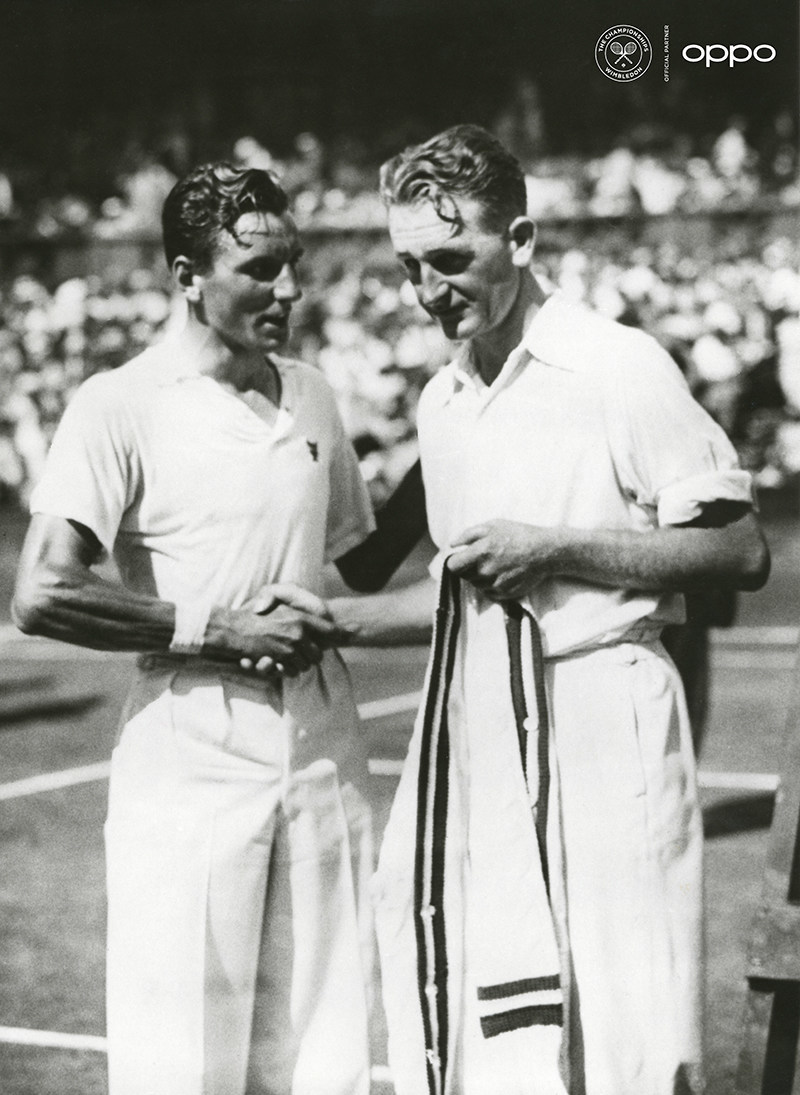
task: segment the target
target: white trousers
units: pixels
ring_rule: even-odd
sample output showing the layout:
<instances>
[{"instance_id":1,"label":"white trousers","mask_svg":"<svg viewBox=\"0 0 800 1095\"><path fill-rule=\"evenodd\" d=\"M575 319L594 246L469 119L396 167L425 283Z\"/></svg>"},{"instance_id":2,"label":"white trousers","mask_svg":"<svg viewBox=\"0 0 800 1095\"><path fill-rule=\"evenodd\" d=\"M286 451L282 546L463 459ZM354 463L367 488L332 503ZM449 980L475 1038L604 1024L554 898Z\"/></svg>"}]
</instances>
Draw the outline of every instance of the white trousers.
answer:
<instances>
[{"instance_id":1,"label":"white trousers","mask_svg":"<svg viewBox=\"0 0 800 1095\"><path fill-rule=\"evenodd\" d=\"M356 891L372 870L368 808L351 784L341 788L334 760L319 758L294 771L291 721L275 721L275 703L265 712L265 686L234 676L216 677L163 667L140 673L132 691L119 744L114 752L106 833L109 912L108 929L107 1013L110 1095L366 1095L369 1089L367 1010L370 935Z\"/></svg>"},{"instance_id":2,"label":"white trousers","mask_svg":"<svg viewBox=\"0 0 800 1095\"><path fill-rule=\"evenodd\" d=\"M548 838L552 866L554 909L572 967L574 990L569 1037L573 1065L571 1095L684 1095L702 1091L702 822L697 798L694 756L682 687L677 671L660 645L628 643L548 664L547 675L552 698L553 792Z\"/></svg>"},{"instance_id":3,"label":"white trousers","mask_svg":"<svg viewBox=\"0 0 800 1095\"><path fill-rule=\"evenodd\" d=\"M701 1091L702 885L702 833L690 732L678 673L659 644L627 643L546 664L550 725L551 784L547 834L553 917L562 952L562 979L568 986L569 1095L684 1095ZM410 895L402 880L413 875L417 790L414 778L401 780L383 843L375 888L391 1064L396 1046L399 1076L409 1043L418 1044L418 994ZM451 1095L504 1095L535 1090L500 1063L490 1078L471 1063L486 1056L473 1048L481 1037L470 954L466 954L460 1061ZM465 729L470 710L457 677L450 701L450 736L492 732L491 720ZM466 863L463 916L468 917L476 882ZM502 816L497 816L497 856L504 855ZM413 1085L398 1088L400 1095L420 1095ZM496 1039L498 1060L502 1061L502 1035Z\"/></svg>"}]
</instances>

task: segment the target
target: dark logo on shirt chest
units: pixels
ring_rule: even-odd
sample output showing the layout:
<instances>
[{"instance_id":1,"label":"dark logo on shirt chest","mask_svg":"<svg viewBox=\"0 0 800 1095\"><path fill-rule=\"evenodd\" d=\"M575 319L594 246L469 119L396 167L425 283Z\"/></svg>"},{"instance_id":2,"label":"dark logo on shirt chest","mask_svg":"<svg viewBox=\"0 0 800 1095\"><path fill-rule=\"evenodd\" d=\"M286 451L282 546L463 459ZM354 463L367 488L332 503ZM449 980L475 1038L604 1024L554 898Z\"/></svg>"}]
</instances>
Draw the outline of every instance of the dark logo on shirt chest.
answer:
<instances>
[{"instance_id":1,"label":"dark logo on shirt chest","mask_svg":"<svg viewBox=\"0 0 800 1095\"><path fill-rule=\"evenodd\" d=\"M307 446L313 461L316 463L319 459L319 447L317 442L306 439L306 444Z\"/></svg>"}]
</instances>

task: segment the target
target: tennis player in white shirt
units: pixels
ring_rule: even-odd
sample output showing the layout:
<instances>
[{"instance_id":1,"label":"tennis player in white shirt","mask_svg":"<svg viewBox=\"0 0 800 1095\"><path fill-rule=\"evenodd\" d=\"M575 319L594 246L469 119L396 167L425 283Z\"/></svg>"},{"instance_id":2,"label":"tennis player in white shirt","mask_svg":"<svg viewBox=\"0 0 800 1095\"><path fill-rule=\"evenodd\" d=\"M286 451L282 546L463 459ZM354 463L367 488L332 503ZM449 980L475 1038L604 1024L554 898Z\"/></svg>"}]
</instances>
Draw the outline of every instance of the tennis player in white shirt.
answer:
<instances>
[{"instance_id":1,"label":"tennis player in white shirt","mask_svg":"<svg viewBox=\"0 0 800 1095\"><path fill-rule=\"evenodd\" d=\"M332 643L338 636L320 599L323 565L332 559L352 582L379 586L391 570L376 564L373 516L353 450L345 435L331 391L318 370L283 356L292 307L301 294L296 270L302 247L283 192L267 172L211 163L178 182L164 205L166 257L189 308L185 328L118 369L88 379L73 398L56 433L43 477L35 489L13 611L22 630L101 649L141 652L112 763L107 827L108 919L107 1017L110 1095L368 1095L367 996L371 982L370 919L365 883L373 867L369 812L363 792L366 763L348 674ZM402 521L389 538L398 560L420 532ZM92 567L105 554L114 555L120 579L101 578Z\"/></svg>"},{"instance_id":2,"label":"tennis player in white shirt","mask_svg":"<svg viewBox=\"0 0 800 1095\"><path fill-rule=\"evenodd\" d=\"M710 585L755 590L766 580L770 556L753 511L752 484L725 435L692 398L676 365L654 340L544 290L532 271L535 238L520 165L492 136L476 126L457 126L384 164L381 180L392 242L423 307L458 346L454 360L430 381L419 403L418 427L428 524L439 553L434 572L441 575L436 628L424 702L382 848L376 884L377 921L393 1075L398 1095L684 1095L702 1090L702 831L689 726L679 676L658 639L663 625L683 619L683 591ZM407 593L331 602L334 617L355 643L380 642L386 622L425 602L422 585Z\"/></svg>"}]
</instances>

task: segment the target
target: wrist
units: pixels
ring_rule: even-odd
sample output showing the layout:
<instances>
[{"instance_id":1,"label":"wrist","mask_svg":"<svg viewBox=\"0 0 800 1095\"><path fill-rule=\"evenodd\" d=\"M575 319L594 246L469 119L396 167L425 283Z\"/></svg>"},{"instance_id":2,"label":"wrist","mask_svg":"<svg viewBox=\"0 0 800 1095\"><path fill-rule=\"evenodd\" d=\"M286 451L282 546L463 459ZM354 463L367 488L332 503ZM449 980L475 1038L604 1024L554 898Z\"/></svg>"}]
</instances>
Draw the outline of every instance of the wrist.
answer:
<instances>
[{"instance_id":1,"label":"wrist","mask_svg":"<svg viewBox=\"0 0 800 1095\"><path fill-rule=\"evenodd\" d=\"M211 609L209 604L198 598L175 602L174 627L169 646L170 653L188 656L195 656L200 654L203 647Z\"/></svg>"},{"instance_id":2,"label":"wrist","mask_svg":"<svg viewBox=\"0 0 800 1095\"><path fill-rule=\"evenodd\" d=\"M246 655L241 639L241 629L235 626L235 617L241 613L225 607L216 606L211 609L203 638L201 654L211 658L235 661Z\"/></svg>"},{"instance_id":3,"label":"wrist","mask_svg":"<svg viewBox=\"0 0 800 1095\"><path fill-rule=\"evenodd\" d=\"M561 526L556 526L550 530L544 557L537 568L540 577L552 578L559 575L564 576L570 574L574 563L574 557L575 541L574 530Z\"/></svg>"},{"instance_id":4,"label":"wrist","mask_svg":"<svg viewBox=\"0 0 800 1095\"><path fill-rule=\"evenodd\" d=\"M337 646L357 645L364 628L363 614L359 615L358 608L360 603L363 607L365 599L354 597L330 598L326 603L332 619L337 629Z\"/></svg>"}]
</instances>

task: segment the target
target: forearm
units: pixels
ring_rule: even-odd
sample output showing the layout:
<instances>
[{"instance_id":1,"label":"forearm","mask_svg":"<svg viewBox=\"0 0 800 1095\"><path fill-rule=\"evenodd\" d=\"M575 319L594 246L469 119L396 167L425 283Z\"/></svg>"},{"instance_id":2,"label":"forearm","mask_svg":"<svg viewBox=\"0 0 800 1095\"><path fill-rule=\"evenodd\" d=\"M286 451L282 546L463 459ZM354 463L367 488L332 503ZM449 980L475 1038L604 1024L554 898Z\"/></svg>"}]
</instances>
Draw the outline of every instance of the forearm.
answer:
<instances>
[{"instance_id":1,"label":"forearm","mask_svg":"<svg viewBox=\"0 0 800 1095\"><path fill-rule=\"evenodd\" d=\"M376 530L362 543L339 559L336 564L343 578L351 588L363 592L376 592L384 587L397 569L427 532L424 490L420 465L418 460L408 472L388 501L376 515Z\"/></svg>"},{"instance_id":2,"label":"forearm","mask_svg":"<svg viewBox=\"0 0 800 1095\"><path fill-rule=\"evenodd\" d=\"M18 588L12 606L12 615L17 627L26 632L98 649L126 651L160 651L169 648L175 625L175 608L173 604L132 592L120 584L106 580L81 567L35 569Z\"/></svg>"},{"instance_id":3,"label":"forearm","mask_svg":"<svg viewBox=\"0 0 800 1095\"><path fill-rule=\"evenodd\" d=\"M344 635L344 645L367 646L388 646L421 644L430 641L435 603L435 585L432 580L424 580L406 588L389 593L357 597L334 598L327 602L337 627Z\"/></svg>"},{"instance_id":4,"label":"forearm","mask_svg":"<svg viewBox=\"0 0 800 1095\"><path fill-rule=\"evenodd\" d=\"M12 605L13 621L25 632L96 649L124 652L168 652L175 632L176 604L133 591L117 582L105 580L80 565L51 566L33 569L19 586ZM285 657L295 646L297 625L278 618L280 611L270 617L220 606L211 606L199 654L214 661L237 662L246 657L256 658L267 654L277 659Z\"/></svg>"},{"instance_id":5,"label":"forearm","mask_svg":"<svg viewBox=\"0 0 800 1095\"><path fill-rule=\"evenodd\" d=\"M11 606L15 622L24 631L83 646L112 651L167 652L174 635L176 612L175 604L132 591L118 583L104 580L90 571L66 568L60 572L51 569L28 584L27 594L19 593ZM203 653L210 657L234 660L240 656L232 640L228 611L215 607L211 612L203 645Z\"/></svg>"},{"instance_id":6,"label":"forearm","mask_svg":"<svg viewBox=\"0 0 800 1095\"><path fill-rule=\"evenodd\" d=\"M238 609L210 604L207 614L200 602L176 604L126 588L121 582L102 579L93 568L100 554L96 536L82 524L38 513L32 518L21 556L12 612L15 623L22 631L94 648L119 651L164 652L177 640L181 648L214 660L256 665L263 659L280 666L283 673L294 676L320 661L324 649L339 642L340 637L321 600L291 584L275 585L271 592Z\"/></svg>"},{"instance_id":7,"label":"forearm","mask_svg":"<svg viewBox=\"0 0 800 1095\"><path fill-rule=\"evenodd\" d=\"M547 568L550 573L606 586L657 591L686 591L705 588L710 584L720 588L743 589L758 589L765 579L768 565L756 536L731 537L727 528L664 527L647 531L555 529L551 561Z\"/></svg>"},{"instance_id":8,"label":"forearm","mask_svg":"<svg viewBox=\"0 0 800 1095\"><path fill-rule=\"evenodd\" d=\"M466 530L454 540L448 566L456 574L472 583L488 597L498 600L518 599L529 594L542 580L560 577L613 588L654 591L688 591L709 587L751 590L761 588L769 572L769 550L752 511L734 517L730 506L722 505L708 508L692 525L657 528L643 531L607 529L581 529L564 526L539 527L500 518Z\"/></svg>"}]
</instances>

